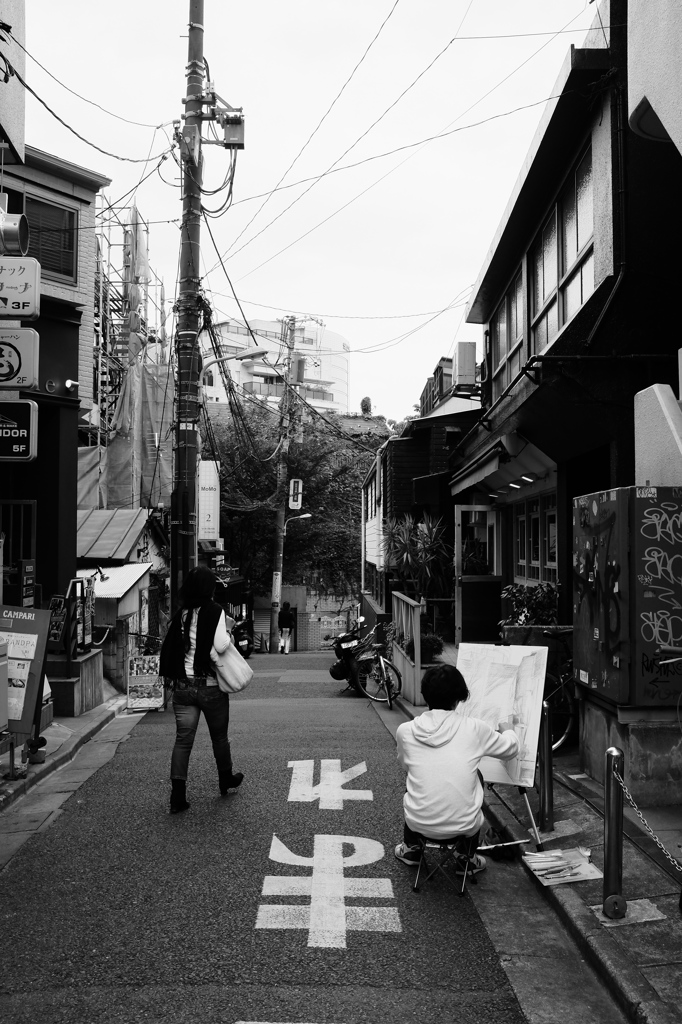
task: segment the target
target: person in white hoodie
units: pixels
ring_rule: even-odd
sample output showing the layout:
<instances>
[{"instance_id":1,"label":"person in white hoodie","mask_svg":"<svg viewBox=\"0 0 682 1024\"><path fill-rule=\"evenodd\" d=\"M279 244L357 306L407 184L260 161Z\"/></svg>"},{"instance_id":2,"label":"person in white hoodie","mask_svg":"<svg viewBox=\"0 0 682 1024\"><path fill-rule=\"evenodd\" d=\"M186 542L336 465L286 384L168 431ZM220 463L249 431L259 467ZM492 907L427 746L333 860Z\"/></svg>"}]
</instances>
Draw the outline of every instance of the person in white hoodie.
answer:
<instances>
[{"instance_id":1,"label":"person in white hoodie","mask_svg":"<svg viewBox=\"0 0 682 1024\"><path fill-rule=\"evenodd\" d=\"M429 710L411 721L401 724L397 730L397 758L407 772L406 791L403 801L405 822L403 842L395 847L395 856L404 863L416 866L420 858L420 840L424 838L438 840L459 836L477 836L484 821L482 810L483 787L478 765L485 755L507 760L519 752L519 741L510 724L501 722L496 731L482 720L455 713L458 704L468 699L469 691L462 674L452 665L443 663L426 670L421 689ZM485 859L477 854L470 860L469 871L482 871L485 867Z\"/></svg>"}]
</instances>

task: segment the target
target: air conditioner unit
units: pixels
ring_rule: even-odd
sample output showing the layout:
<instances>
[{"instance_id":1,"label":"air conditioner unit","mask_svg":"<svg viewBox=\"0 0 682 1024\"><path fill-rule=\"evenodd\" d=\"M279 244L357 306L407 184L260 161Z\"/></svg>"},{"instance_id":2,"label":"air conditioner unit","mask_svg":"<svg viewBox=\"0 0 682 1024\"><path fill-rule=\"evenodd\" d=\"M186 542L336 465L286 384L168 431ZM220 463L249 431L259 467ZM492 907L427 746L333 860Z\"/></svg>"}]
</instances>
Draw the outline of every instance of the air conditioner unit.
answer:
<instances>
[{"instance_id":1,"label":"air conditioner unit","mask_svg":"<svg viewBox=\"0 0 682 1024\"><path fill-rule=\"evenodd\" d=\"M476 342L458 342L456 346L455 361L454 383L456 387L474 387L476 384Z\"/></svg>"}]
</instances>

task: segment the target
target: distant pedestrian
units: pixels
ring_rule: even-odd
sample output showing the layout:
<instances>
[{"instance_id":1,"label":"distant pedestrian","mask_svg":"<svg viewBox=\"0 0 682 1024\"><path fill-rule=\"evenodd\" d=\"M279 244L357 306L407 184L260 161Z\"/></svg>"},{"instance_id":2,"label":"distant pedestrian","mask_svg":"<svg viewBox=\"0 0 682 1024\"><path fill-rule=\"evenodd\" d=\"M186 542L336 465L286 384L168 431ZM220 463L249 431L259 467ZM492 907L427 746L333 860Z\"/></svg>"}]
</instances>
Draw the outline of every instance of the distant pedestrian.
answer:
<instances>
[{"instance_id":1,"label":"distant pedestrian","mask_svg":"<svg viewBox=\"0 0 682 1024\"><path fill-rule=\"evenodd\" d=\"M293 612L291 611L289 602L284 602L278 616L279 640L279 649L280 653L289 654L290 644L292 631L295 625L295 617Z\"/></svg>"},{"instance_id":2,"label":"distant pedestrian","mask_svg":"<svg viewBox=\"0 0 682 1024\"><path fill-rule=\"evenodd\" d=\"M160 654L160 673L173 688L173 706L176 722L176 738L171 760L171 784L170 813L177 813L190 808L185 795L188 765L200 717L202 711L209 730L218 772L221 795L242 784L243 772L234 772L228 738L229 710L229 696L219 688L212 660L213 649L219 654L226 650L231 641L223 609L213 600L217 578L209 568L197 567L187 573L179 594L181 608L171 620Z\"/></svg>"}]
</instances>

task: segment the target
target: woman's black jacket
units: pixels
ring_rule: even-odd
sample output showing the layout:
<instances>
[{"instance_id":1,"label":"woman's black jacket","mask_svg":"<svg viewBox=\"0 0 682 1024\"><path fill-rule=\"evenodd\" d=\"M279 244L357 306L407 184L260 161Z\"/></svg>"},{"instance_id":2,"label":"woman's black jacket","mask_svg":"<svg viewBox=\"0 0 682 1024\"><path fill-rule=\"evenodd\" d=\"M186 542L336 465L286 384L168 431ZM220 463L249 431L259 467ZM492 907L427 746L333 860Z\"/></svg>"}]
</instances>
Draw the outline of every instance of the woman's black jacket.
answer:
<instances>
[{"instance_id":1,"label":"woman's black jacket","mask_svg":"<svg viewBox=\"0 0 682 1024\"><path fill-rule=\"evenodd\" d=\"M210 656L216 629L223 611L220 605L214 602L208 602L199 608L196 637L196 644L194 660L194 676L215 676L215 671ZM185 668L185 641L182 616L184 610L180 609L172 618L160 652L159 674L167 678L183 680L187 678ZM187 614L192 615L192 609L188 609Z\"/></svg>"}]
</instances>

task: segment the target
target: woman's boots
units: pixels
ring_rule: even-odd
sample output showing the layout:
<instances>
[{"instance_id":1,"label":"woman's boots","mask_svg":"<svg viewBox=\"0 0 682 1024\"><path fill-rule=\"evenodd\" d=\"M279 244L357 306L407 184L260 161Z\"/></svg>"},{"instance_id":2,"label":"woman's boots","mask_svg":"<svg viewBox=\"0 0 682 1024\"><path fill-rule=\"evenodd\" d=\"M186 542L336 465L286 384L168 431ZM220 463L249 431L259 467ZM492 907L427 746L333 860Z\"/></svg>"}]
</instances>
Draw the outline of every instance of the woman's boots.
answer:
<instances>
[{"instance_id":1,"label":"woman's boots","mask_svg":"<svg viewBox=\"0 0 682 1024\"><path fill-rule=\"evenodd\" d=\"M219 771L219 784L221 795L225 796L230 789L236 789L242 783L244 776L242 772L233 773L231 769L230 771Z\"/></svg>"},{"instance_id":2,"label":"woman's boots","mask_svg":"<svg viewBox=\"0 0 682 1024\"><path fill-rule=\"evenodd\" d=\"M178 779L171 779L172 787L172 791L170 799L170 813L172 814L181 812L190 808L190 804L186 801L186 781Z\"/></svg>"}]
</instances>

